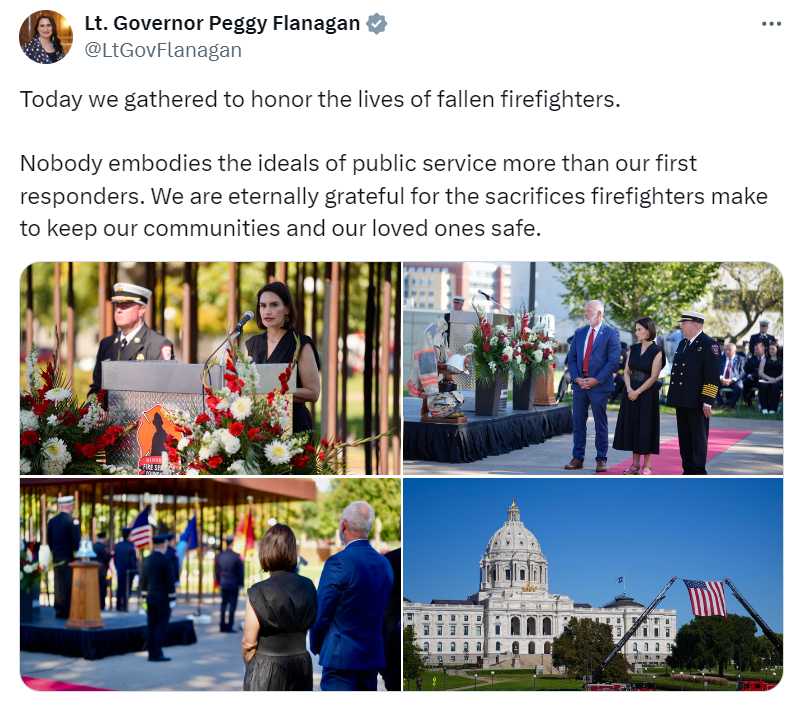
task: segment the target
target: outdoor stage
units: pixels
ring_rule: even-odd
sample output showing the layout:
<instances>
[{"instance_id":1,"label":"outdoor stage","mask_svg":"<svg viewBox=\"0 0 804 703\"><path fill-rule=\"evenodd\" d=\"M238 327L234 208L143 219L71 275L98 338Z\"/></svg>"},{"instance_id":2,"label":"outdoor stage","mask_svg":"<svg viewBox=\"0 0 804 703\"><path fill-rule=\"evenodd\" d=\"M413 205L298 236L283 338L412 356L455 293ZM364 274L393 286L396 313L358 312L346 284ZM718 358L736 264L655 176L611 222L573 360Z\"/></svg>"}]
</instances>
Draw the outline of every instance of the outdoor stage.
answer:
<instances>
[{"instance_id":1,"label":"outdoor stage","mask_svg":"<svg viewBox=\"0 0 804 703\"><path fill-rule=\"evenodd\" d=\"M66 627L67 619L56 619L54 607L41 607L35 610L33 621L20 623L20 650L25 651L59 654L63 656L93 660L109 656L141 651L146 648L146 615L113 611L102 611L101 616L106 627L92 630L82 630ZM193 621L186 619L189 609L185 606L183 615L173 618L178 606L171 614L165 647L196 644L196 635Z\"/></svg>"},{"instance_id":2,"label":"outdoor stage","mask_svg":"<svg viewBox=\"0 0 804 703\"><path fill-rule=\"evenodd\" d=\"M421 400L417 398L404 398L403 402L404 424L403 443L403 459L408 460L434 461L445 463L469 463L493 456L497 456L544 442L551 437L572 432L572 407L563 405L536 408L531 411L505 410L495 417L477 416L472 411L466 414L467 422L458 424L421 422Z\"/></svg>"}]
</instances>

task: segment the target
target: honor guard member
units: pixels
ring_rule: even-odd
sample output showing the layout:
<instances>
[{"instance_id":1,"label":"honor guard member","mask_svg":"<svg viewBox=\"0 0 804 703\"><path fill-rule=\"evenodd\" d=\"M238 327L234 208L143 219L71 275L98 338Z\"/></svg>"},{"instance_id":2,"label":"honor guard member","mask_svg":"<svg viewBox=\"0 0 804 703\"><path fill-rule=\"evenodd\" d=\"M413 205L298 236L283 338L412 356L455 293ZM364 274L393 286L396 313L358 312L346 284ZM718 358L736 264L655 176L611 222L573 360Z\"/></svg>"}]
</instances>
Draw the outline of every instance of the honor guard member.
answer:
<instances>
[{"instance_id":1,"label":"honor guard member","mask_svg":"<svg viewBox=\"0 0 804 703\"><path fill-rule=\"evenodd\" d=\"M149 662L161 662L170 661L170 658L164 656L162 648L166 640L170 611L175 605L175 594L174 567L167 553L167 542L171 538L171 534L158 534L153 539L154 551L143 561L142 590L146 592L147 616L147 646Z\"/></svg>"},{"instance_id":2,"label":"honor guard member","mask_svg":"<svg viewBox=\"0 0 804 703\"><path fill-rule=\"evenodd\" d=\"M97 533L97 540L93 547L96 555L95 560L99 562L100 566L98 570L100 605L101 611L106 609L107 588L108 584L107 576L109 564L111 560L111 554L108 547L107 533L102 531Z\"/></svg>"},{"instance_id":3,"label":"honor guard member","mask_svg":"<svg viewBox=\"0 0 804 703\"><path fill-rule=\"evenodd\" d=\"M79 521L71 516L74 503L74 499L71 495L58 498L58 513L47 523L47 542L52 554L52 561L54 576L54 601L56 618L69 618L72 581L72 570L69 565L80 545L80 532Z\"/></svg>"},{"instance_id":4,"label":"honor guard member","mask_svg":"<svg viewBox=\"0 0 804 703\"><path fill-rule=\"evenodd\" d=\"M244 584L244 566L240 555L232 550L233 537L229 536L225 538L227 548L216 556L215 563L215 578L221 589L221 603L220 632L234 633L234 616L237 604L239 590Z\"/></svg>"},{"instance_id":5,"label":"honor guard member","mask_svg":"<svg viewBox=\"0 0 804 703\"><path fill-rule=\"evenodd\" d=\"M770 343L776 343L777 341L773 335L768 334L769 324L769 320L763 318L759 323L761 332L751 335L749 342L749 353L753 354L757 343L762 343L766 351L768 350Z\"/></svg>"},{"instance_id":6,"label":"honor guard member","mask_svg":"<svg viewBox=\"0 0 804 703\"><path fill-rule=\"evenodd\" d=\"M116 544L113 556L115 568L117 575L117 589L116 610L124 612L128 610L127 603L132 587L134 578L138 570L136 546L129 540L131 528L122 528L122 540Z\"/></svg>"},{"instance_id":7,"label":"honor guard member","mask_svg":"<svg viewBox=\"0 0 804 703\"><path fill-rule=\"evenodd\" d=\"M684 474L706 474L706 463L709 428L709 420L719 387L720 361L720 349L717 342L703 332L704 316L694 311L684 311L679 322L684 338L680 343L674 357L666 405L676 408L678 439Z\"/></svg>"},{"instance_id":8,"label":"honor guard member","mask_svg":"<svg viewBox=\"0 0 804 703\"><path fill-rule=\"evenodd\" d=\"M172 342L147 326L144 321L147 306L152 293L149 289L128 283L114 283L112 299L114 306L114 319L119 331L114 335L104 338L100 342L93 374L93 381L90 387L90 395L97 394L102 387L102 361L144 361L173 360L175 356Z\"/></svg>"}]
</instances>

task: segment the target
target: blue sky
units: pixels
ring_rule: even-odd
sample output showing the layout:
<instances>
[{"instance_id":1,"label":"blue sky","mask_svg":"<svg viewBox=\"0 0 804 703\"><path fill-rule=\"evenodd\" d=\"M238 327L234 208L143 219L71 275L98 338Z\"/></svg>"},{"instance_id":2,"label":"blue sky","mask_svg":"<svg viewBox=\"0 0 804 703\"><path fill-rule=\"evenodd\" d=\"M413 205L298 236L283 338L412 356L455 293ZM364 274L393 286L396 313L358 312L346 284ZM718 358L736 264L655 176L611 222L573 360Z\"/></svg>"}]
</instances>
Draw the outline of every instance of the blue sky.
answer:
<instances>
[{"instance_id":1,"label":"blue sky","mask_svg":"<svg viewBox=\"0 0 804 703\"><path fill-rule=\"evenodd\" d=\"M503 525L512 498L516 498L523 523L535 534L549 563L549 592L564 594L576 601L602 606L623 590L616 580L624 571L627 594L647 606L672 577L705 580L729 578L774 631L782 631L782 479L688 479L668 478L599 480L478 478L425 479L405 478L403 498L403 596L413 601L426 603L435 598L464 598L478 590L478 563L492 534ZM686 588L680 579L673 585L660 607L677 609L680 624L693 618ZM727 611L748 615L727 587Z\"/></svg>"}]
</instances>

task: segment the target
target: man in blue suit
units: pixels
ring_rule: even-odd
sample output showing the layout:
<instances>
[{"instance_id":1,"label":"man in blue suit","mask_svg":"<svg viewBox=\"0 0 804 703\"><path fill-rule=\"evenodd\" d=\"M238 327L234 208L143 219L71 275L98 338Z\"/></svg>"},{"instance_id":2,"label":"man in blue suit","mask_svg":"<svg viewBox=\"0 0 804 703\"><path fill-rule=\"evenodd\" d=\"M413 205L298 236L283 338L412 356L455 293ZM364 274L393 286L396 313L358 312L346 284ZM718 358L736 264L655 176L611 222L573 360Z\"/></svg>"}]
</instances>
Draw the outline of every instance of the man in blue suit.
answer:
<instances>
[{"instance_id":1,"label":"man in blue suit","mask_svg":"<svg viewBox=\"0 0 804 703\"><path fill-rule=\"evenodd\" d=\"M310 648L313 654L319 654L319 662L323 667L321 689L336 691L376 690L378 670L386 665L382 635L383 619L393 585L394 577L390 562L374 550L368 541L375 513L369 504L357 500L344 509L339 529L341 539L345 546L344 550L326 560L318 587L318 616L310 632Z\"/></svg>"},{"instance_id":2,"label":"man in blue suit","mask_svg":"<svg viewBox=\"0 0 804 703\"><path fill-rule=\"evenodd\" d=\"M742 394L745 371L746 359L737 355L736 344L728 342L724 349L724 355L720 361L720 388L717 392L716 399L716 407L723 408L726 404L721 394L722 388L730 388L732 392L728 402L727 410L736 411L736 405Z\"/></svg>"},{"instance_id":3,"label":"man in blue suit","mask_svg":"<svg viewBox=\"0 0 804 703\"><path fill-rule=\"evenodd\" d=\"M585 305L584 316L585 326L575 331L568 355L568 367L572 376L573 404L573 458L564 468L568 470L583 469L586 441L586 430L589 407L591 406L595 425L596 473L606 472L608 441L608 427L606 411L606 399L614 390L613 376L618 369L620 357L620 339L618 331L602 323L604 308L602 301L591 300Z\"/></svg>"}]
</instances>

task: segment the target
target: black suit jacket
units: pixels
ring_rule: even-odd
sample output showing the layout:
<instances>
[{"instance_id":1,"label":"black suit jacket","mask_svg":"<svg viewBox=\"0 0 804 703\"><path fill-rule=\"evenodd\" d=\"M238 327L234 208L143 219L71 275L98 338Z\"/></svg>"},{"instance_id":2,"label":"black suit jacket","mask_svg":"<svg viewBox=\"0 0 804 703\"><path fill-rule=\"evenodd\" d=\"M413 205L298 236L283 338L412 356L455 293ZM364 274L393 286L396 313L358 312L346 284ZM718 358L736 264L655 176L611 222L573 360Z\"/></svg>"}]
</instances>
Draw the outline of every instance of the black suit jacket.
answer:
<instances>
[{"instance_id":1,"label":"black suit jacket","mask_svg":"<svg viewBox=\"0 0 804 703\"><path fill-rule=\"evenodd\" d=\"M401 609L401 549L397 549L387 553L385 557L391 565L393 572L393 585L383 620L383 639L386 656L386 663L387 667L393 666L397 667L401 666L399 655L401 648L401 631L400 627L402 614Z\"/></svg>"},{"instance_id":2,"label":"black suit jacket","mask_svg":"<svg viewBox=\"0 0 804 703\"><path fill-rule=\"evenodd\" d=\"M99 568L99 572L102 576L106 575L111 558L111 555L109 551L108 546L99 541L94 544L93 548L96 554L95 561L101 563L101 567Z\"/></svg>"},{"instance_id":3,"label":"black suit jacket","mask_svg":"<svg viewBox=\"0 0 804 703\"><path fill-rule=\"evenodd\" d=\"M752 357L748 359L745 365L744 373L745 377L752 376L752 381L758 381L759 378L758 373L759 367L762 359L767 357L752 356Z\"/></svg>"},{"instance_id":4,"label":"black suit jacket","mask_svg":"<svg viewBox=\"0 0 804 703\"><path fill-rule=\"evenodd\" d=\"M74 524L73 516L65 512L59 512L59 514L50 519L47 526L47 541L52 554L54 564L66 561L71 561L80 544L80 527Z\"/></svg>"},{"instance_id":5,"label":"black suit jacket","mask_svg":"<svg viewBox=\"0 0 804 703\"><path fill-rule=\"evenodd\" d=\"M221 589L231 590L236 589L244 585L244 569L243 562L240 555L230 549L228 549L216 555L215 564L215 577Z\"/></svg>"},{"instance_id":6,"label":"black suit jacket","mask_svg":"<svg viewBox=\"0 0 804 703\"><path fill-rule=\"evenodd\" d=\"M174 596L175 590L174 570L171 557L159 551L155 551L144 560L142 578L142 590L146 592L146 602L163 604L169 602L170 598Z\"/></svg>"},{"instance_id":7,"label":"black suit jacket","mask_svg":"<svg viewBox=\"0 0 804 703\"><path fill-rule=\"evenodd\" d=\"M102 361L145 361L174 360L175 356L172 342L157 332L143 325L133 340L123 348L121 344L121 335L119 331L114 335L104 338L100 342L93 374L93 381L90 387L89 395L96 394L102 387Z\"/></svg>"},{"instance_id":8,"label":"black suit jacket","mask_svg":"<svg viewBox=\"0 0 804 703\"><path fill-rule=\"evenodd\" d=\"M683 340L678 347L684 350L675 352L666 404L672 407L693 408L702 408L704 403L713 406L720 384L719 380L721 365L720 349L717 343L702 331L691 344Z\"/></svg>"},{"instance_id":9,"label":"black suit jacket","mask_svg":"<svg viewBox=\"0 0 804 703\"><path fill-rule=\"evenodd\" d=\"M128 571L137 569L137 557L136 548L129 540L123 540L116 544L113 557L115 566L118 576L118 580L124 580L124 574Z\"/></svg>"}]
</instances>

